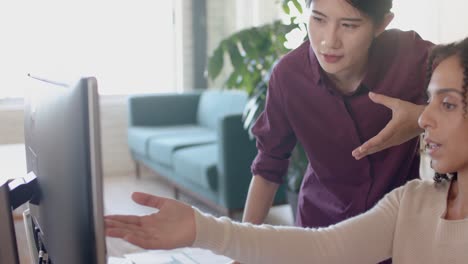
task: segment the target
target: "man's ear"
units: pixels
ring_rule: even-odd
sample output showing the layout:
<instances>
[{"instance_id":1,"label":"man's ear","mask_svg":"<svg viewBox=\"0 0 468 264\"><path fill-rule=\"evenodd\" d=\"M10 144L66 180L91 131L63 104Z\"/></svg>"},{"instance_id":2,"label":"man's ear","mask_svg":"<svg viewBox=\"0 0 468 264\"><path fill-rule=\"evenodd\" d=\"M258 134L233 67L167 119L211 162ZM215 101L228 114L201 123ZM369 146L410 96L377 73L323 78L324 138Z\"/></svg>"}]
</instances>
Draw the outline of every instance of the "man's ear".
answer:
<instances>
[{"instance_id":1,"label":"man's ear","mask_svg":"<svg viewBox=\"0 0 468 264\"><path fill-rule=\"evenodd\" d=\"M384 18L378 26L375 31L374 36L374 37L378 37L381 33L385 31L386 27L390 24L394 17L394 13L390 12L388 12L385 16Z\"/></svg>"}]
</instances>

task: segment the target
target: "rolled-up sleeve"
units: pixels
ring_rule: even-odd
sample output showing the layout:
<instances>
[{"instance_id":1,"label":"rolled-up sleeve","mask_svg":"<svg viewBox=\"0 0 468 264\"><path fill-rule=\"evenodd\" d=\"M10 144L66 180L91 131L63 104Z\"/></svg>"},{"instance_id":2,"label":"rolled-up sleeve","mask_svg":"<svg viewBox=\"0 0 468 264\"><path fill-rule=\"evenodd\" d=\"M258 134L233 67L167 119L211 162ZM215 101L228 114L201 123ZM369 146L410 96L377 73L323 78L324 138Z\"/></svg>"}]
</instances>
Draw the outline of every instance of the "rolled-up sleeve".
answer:
<instances>
[{"instance_id":1,"label":"rolled-up sleeve","mask_svg":"<svg viewBox=\"0 0 468 264\"><path fill-rule=\"evenodd\" d=\"M265 108L253 127L252 131L256 138L258 153L252 164L251 168L253 175L257 175L262 177L269 181L277 183L282 183L288 167L291 153L297 141L296 137L292 129L286 113L285 105L283 101L285 99L283 85L278 76L278 67L276 67L271 76L268 89Z\"/></svg>"}]
</instances>

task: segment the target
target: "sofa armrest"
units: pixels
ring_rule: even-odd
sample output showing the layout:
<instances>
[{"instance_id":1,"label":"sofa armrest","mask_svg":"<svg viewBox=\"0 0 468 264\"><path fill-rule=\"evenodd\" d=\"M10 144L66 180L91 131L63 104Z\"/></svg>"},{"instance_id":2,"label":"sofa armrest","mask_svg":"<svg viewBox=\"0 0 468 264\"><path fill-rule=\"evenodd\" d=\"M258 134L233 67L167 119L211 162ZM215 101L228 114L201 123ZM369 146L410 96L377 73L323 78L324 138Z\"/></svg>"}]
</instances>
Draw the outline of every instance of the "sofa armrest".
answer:
<instances>
[{"instance_id":1,"label":"sofa armrest","mask_svg":"<svg viewBox=\"0 0 468 264\"><path fill-rule=\"evenodd\" d=\"M138 95L130 96L128 99L128 110L129 126L159 126L166 125L187 124L196 123L196 115L201 92L190 92L192 93L172 94L160 94Z\"/></svg>"},{"instance_id":2,"label":"sofa armrest","mask_svg":"<svg viewBox=\"0 0 468 264\"><path fill-rule=\"evenodd\" d=\"M219 181L220 203L224 205L228 208L235 208L239 209L244 207L250 182L252 178L251 169L251 164L257 152L255 140L249 138L248 132L243 127L242 114L233 114L222 117L218 127L219 149Z\"/></svg>"}]
</instances>

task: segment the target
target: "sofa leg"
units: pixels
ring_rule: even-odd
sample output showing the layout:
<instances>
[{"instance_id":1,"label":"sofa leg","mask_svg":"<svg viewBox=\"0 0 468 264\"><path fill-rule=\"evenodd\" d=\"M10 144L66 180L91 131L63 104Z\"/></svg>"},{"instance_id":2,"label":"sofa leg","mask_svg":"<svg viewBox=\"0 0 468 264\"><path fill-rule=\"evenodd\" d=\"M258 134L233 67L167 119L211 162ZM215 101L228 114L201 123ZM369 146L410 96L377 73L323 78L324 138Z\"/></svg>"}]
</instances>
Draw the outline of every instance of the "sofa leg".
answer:
<instances>
[{"instance_id":1,"label":"sofa leg","mask_svg":"<svg viewBox=\"0 0 468 264\"><path fill-rule=\"evenodd\" d=\"M136 161L135 162L135 166L136 178L139 179L141 178L140 164Z\"/></svg>"}]
</instances>

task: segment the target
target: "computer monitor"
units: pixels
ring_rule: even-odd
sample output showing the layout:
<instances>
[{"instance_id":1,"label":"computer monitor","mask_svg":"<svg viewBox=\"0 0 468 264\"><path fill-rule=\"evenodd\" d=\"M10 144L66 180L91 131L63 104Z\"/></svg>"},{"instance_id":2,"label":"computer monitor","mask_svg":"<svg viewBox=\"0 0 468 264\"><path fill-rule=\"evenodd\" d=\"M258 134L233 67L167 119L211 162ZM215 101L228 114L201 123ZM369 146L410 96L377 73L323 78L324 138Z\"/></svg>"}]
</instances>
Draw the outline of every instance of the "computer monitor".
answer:
<instances>
[{"instance_id":1,"label":"computer monitor","mask_svg":"<svg viewBox=\"0 0 468 264\"><path fill-rule=\"evenodd\" d=\"M71 85L51 81L31 76L31 83L25 99L25 144L28 173L35 173L39 188L39 205L28 204L33 225L36 229L34 238L37 249L44 247L52 264L106 264L106 252L103 213L103 196L100 139L99 105L98 101L97 82L95 78L81 78L75 83Z\"/></svg>"}]
</instances>

